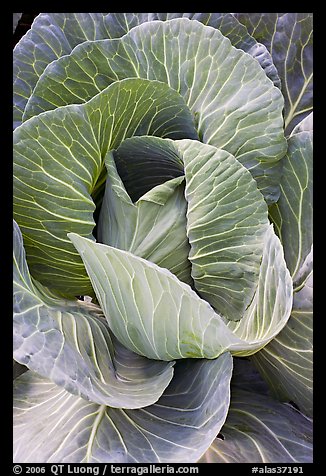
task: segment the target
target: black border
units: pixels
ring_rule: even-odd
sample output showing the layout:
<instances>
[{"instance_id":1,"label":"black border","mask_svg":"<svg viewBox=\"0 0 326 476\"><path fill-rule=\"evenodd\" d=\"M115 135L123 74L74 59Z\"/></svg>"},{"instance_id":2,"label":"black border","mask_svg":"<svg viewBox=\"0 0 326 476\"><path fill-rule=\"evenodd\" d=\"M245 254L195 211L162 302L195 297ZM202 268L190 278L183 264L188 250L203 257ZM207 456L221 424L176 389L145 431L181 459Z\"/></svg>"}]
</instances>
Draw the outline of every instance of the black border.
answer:
<instances>
[{"instance_id":1,"label":"black border","mask_svg":"<svg viewBox=\"0 0 326 476\"><path fill-rule=\"evenodd\" d=\"M2 38L8 47L2 49L2 56L3 67L1 77L3 84L3 99L1 115L2 125L2 131L7 131L3 155L2 188L3 196L2 201L5 220L2 219L2 244L4 252L2 254L2 282L8 290L3 291L2 297L5 304L2 319L4 330L2 334L5 344L4 358L2 360L2 367L5 376L2 387L2 432L3 436L2 449L2 462L9 471L4 470L4 474L12 474L12 391L8 390L12 384L12 343L7 350L7 343L12 341L6 335L12 336L11 314L12 308L12 280L8 279L7 268L10 276L12 272L10 254L7 250L7 232L11 238L11 226L13 213L12 206L12 180L13 176L12 167L12 39L7 43L6 38L12 38L12 12L5 12L2 18ZM223 463L221 470L223 474L231 474L235 471L240 475L252 474L251 468L256 466L260 468L266 467L271 468L291 466L303 466L303 474L319 474L322 468L324 437L322 417L325 412L322 403L324 397L323 384L325 372L321 372L324 366L323 346L325 348L323 326L325 318L321 305L322 287L324 280L322 273L323 267L321 258L325 253L322 246L323 230L319 230L315 235L315 244L314 248L317 258L315 266L314 305L314 397L314 463L296 464L257 464L237 463L236 469ZM323 211L325 202L320 192L324 188L325 174L319 169L325 159L319 155L324 151L323 144L318 143L323 133L320 129L323 123L322 113L323 111L320 94L325 83L322 78L323 74L322 64L325 56L322 47L325 43L322 33L325 20L322 9L317 9L312 6L311 11L314 16L314 32L315 40L314 55L314 74L315 78L314 87L314 129L318 132L314 135L317 146L314 156L314 228L321 224L326 215ZM164 9L197 9L188 2L177 5L164 2ZM209 465L199 463L188 466L198 466L200 475L211 467L214 472L214 465L220 463L213 463ZM41 10L45 3L21 6L16 3L14 9L23 9L30 6L30 10ZM21 467L36 466L47 468L45 474L53 474L50 470L51 464L38 464L32 465L22 464ZM272 3L274 9L292 10L293 6L288 8L283 2L280 6ZM153 5L142 5L136 4L142 11L153 10ZM311 4L301 6L296 3L295 10L306 10ZM134 10L135 5L130 5L124 2L122 6L130 11ZM245 5L238 5L232 4L230 9L244 9ZM250 9L254 11L261 9L263 5L259 4L255 7L250 5ZM201 3L201 9L211 10L212 8ZM20 27L20 33L24 30L23 34L27 31L25 27ZM60 5L56 4L52 10L58 10ZM150 466L146 464L138 464L134 466ZM96 10L109 7L99 6ZM67 10L67 4L60 9ZM70 465L74 466L93 466L91 465ZM69 10L77 9L70 5ZM118 464L114 466L130 466ZM170 463L169 466L179 466ZM18 33L13 37L17 39ZM98 466L104 467L104 463Z\"/></svg>"}]
</instances>

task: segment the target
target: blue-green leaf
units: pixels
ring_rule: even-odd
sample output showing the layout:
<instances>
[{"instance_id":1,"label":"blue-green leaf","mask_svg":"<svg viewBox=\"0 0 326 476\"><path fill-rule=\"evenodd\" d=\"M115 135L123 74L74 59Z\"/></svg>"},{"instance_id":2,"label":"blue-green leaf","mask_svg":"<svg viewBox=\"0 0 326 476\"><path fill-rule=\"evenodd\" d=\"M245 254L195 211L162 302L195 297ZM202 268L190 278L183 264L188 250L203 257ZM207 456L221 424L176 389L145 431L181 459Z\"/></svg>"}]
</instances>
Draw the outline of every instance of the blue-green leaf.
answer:
<instances>
[{"instance_id":1,"label":"blue-green leaf","mask_svg":"<svg viewBox=\"0 0 326 476\"><path fill-rule=\"evenodd\" d=\"M247 27L250 34L267 47L271 54L281 80L283 94L285 101L285 109L284 114L286 133L290 134L294 127L310 113L313 107L313 13L238 13L234 15Z\"/></svg>"},{"instance_id":2,"label":"blue-green leaf","mask_svg":"<svg viewBox=\"0 0 326 476\"><path fill-rule=\"evenodd\" d=\"M284 162L283 176L280 184L281 194L279 201L270 208L270 215L275 225L277 233L281 240L287 265L293 279L294 288L300 287L308 277L312 270L313 223L312 207L313 203L313 130L303 130L293 134L288 140L288 150ZM306 123L302 128L309 127Z\"/></svg>"},{"instance_id":3,"label":"blue-green leaf","mask_svg":"<svg viewBox=\"0 0 326 476\"><path fill-rule=\"evenodd\" d=\"M15 380L14 391L14 461L21 463L33 462L88 463L145 463L196 462L207 449L223 425L228 411L230 396L229 386L232 370L232 358L228 353L213 361L183 361L176 365L175 378L157 403L143 409L135 410L115 409L89 402L68 392L52 383L49 379L43 378L30 371Z\"/></svg>"},{"instance_id":4,"label":"blue-green leaf","mask_svg":"<svg viewBox=\"0 0 326 476\"><path fill-rule=\"evenodd\" d=\"M140 408L156 402L173 377L173 365L146 359L127 350L112 336L103 317L101 309L94 304L76 300L70 301L58 298L41 286L31 278L26 261L21 232L14 221L14 338L13 347L15 360L42 375L73 394L94 402L120 408Z\"/></svg>"},{"instance_id":5,"label":"blue-green leaf","mask_svg":"<svg viewBox=\"0 0 326 476\"><path fill-rule=\"evenodd\" d=\"M312 463L313 458L312 449L312 422L299 412L289 405L278 402L269 396L250 391L243 390L231 387L232 396L227 420L221 430L220 434L199 462L208 463L290 463Z\"/></svg>"},{"instance_id":6,"label":"blue-green leaf","mask_svg":"<svg viewBox=\"0 0 326 476\"><path fill-rule=\"evenodd\" d=\"M312 417L313 409L313 280L312 273L300 291L294 293L293 306L290 319L284 329L263 349L252 357L253 361L265 379L269 384L274 396L283 401L291 401L295 403L304 414Z\"/></svg>"}]
</instances>

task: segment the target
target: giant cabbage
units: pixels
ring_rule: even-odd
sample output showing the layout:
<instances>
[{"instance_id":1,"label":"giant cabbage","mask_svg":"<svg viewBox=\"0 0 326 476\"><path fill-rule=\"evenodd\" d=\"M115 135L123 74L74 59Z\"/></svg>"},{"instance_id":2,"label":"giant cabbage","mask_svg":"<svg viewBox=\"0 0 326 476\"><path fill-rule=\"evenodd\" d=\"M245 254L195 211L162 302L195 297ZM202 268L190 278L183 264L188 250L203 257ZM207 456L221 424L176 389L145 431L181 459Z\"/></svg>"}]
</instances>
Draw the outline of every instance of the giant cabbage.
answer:
<instances>
[{"instance_id":1,"label":"giant cabbage","mask_svg":"<svg viewBox=\"0 0 326 476\"><path fill-rule=\"evenodd\" d=\"M13 249L14 261L14 462L95 463L208 462L311 462L312 453L312 14L176 13L40 13L14 49L14 198Z\"/></svg>"}]
</instances>

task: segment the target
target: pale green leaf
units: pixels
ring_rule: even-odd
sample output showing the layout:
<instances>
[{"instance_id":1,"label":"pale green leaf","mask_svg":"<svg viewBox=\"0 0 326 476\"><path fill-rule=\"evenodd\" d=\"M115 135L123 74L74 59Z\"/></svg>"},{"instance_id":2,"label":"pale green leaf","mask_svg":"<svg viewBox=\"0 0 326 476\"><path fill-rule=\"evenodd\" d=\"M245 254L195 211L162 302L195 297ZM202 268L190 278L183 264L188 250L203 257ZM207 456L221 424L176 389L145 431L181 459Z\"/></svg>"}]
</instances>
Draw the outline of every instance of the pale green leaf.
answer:
<instances>
[{"instance_id":1,"label":"pale green leaf","mask_svg":"<svg viewBox=\"0 0 326 476\"><path fill-rule=\"evenodd\" d=\"M63 300L47 292L45 288L39 286L31 278L26 261L21 234L18 227L14 221L14 302L13 347L15 360L33 370L74 394L94 402L120 408L138 408L149 405L157 401L169 383L173 375L173 367L162 362L148 360L125 349L110 333L100 308L92 303Z\"/></svg>"},{"instance_id":2,"label":"pale green leaf","mask_svg":"<svg viewBox=\"0 0 326 476\"><path fill-rule=\"evenodd\" d=\"M280 87L280 80L276 69L273 63L271 56L266 47L262 44L257 42L253 36L249 35L247 28L242 25L232 13L157 13L157 20L168 20L183 17L198 21L205 25L218 29L221 33L231 41L232 45L239 49L241 49L256 59L264 70L266 75L272 80L277 87Z\"/></svg>"},{"instance_id":3,"label":"pale green leaf","mask_svg":"<svg viewBox=\"0 0 326 476\"><path fill-rule=\"evenodd\" d=\"M292 281L284 259L284 255L282 246L278 238L273 231L273 227L271 224L265 236L265 242L257 289L251 303L242 319L238 322L226 321L228 327L242 342L246 342L247 346L243 345L244 351L235 349L233 354L244 356L254 353L261 348L279 333L286 324L289 318L292 306Z\"/></svg>"},{"instance_id":4,"label":"pale green leaf","mask_svg":"<svg viewBox=\"0 0 326 476\"><path fill-rule=\"evenodd\" d=\"M73 233L68 235L79 252L84 262L102 309L115 336L130 350L153 359L168 360L191 357L196 358L215 358L227 350L240 355L249 355L261 348L275 336L285 325L289 317L292 304L292 282L285 265L282 248L271 226L266 232L265 243L257 290L251 303L243 318L239 323L222 319L207 302L203 300L186 284L182 282L168 270L126 251L97 243Z\"/></svg>"},{"instance_id":5,"label":"pale green leaf","mask_svg":"<svg viewBox=\"0 0 326 476\"><path fill-rule=\"evenodd\" d=\"M140 410L123 410L95 404L73 395L44 378L30 371L15 380L14 391L14 461L20 463L34 462L89 463L171 463L196 462L208 448L225 421L229 405L230 393L229 387L232 370L232 358L228 353L213 361L183 361L176 365L175 377L159 401L155 404Z\"/></svg>"},{"instance_id":6,"label":"pale green leaf","mask_svg":"<svg viewBox=\"0 0 326 476\"><path fill-rule=\"evenodd\" d=\"M105 193L100 214L98 228L98 240L102 243L121 249L129 251L136 255L149 260L160 266L168 269L183 281L192 284L190 264L188 257L190 248L186 233L186 221L187 203L184 197L184 176L177 177L153 188L140 198L137 202L133 204L117 172L112 154L108 154L106 161L108 173ZM152 143L166 143L163 139L153 138L142 138L142 142L151 146ZM173 143L167 142L171 148Z\"/></svg>"},{"instance_id":7,"label":"pale green leaf","mask_svg":"<svg viewBox=\"0 0 326 476\"><path fill-rule=\"evenodd\" d=\"M223 316L230 320L239 321L252 300L257 286L266 232L269 225L266 203L250 173L228 152L194 141L175 141L184 164L186 184L185 196L188 203L187 218L187 233L191 247L189 258L192 265L192 275L197 291L205 299Z\"/></svg>"}]
</instances>

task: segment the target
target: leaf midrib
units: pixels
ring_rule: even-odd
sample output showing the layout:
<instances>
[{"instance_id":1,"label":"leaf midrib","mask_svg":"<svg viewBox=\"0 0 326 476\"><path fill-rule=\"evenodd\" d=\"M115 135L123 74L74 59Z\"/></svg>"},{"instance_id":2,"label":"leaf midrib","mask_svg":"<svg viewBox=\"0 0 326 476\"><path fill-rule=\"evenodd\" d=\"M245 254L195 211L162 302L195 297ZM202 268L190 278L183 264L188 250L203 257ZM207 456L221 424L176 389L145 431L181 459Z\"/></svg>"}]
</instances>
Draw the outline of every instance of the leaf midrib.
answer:
<instances>
[{"instance_id":1,"label":"leaf midrib","mask_svg":"<svg viewBox=\"0 0 326 476\"><path fill-rule=\"evenodd\" d=\"M91 432L87 446L86 457L86 462L89 463L92 457L92 450L98 428L102 420L105 413L107 407L104 404L99 406L99 410L94 422L92 426L92 428Z\"/></svg>"}]
</instances>

